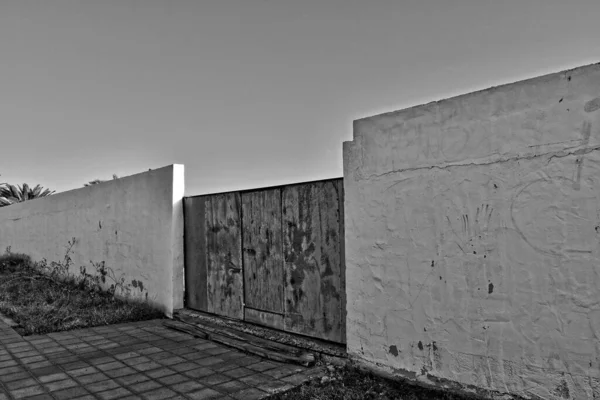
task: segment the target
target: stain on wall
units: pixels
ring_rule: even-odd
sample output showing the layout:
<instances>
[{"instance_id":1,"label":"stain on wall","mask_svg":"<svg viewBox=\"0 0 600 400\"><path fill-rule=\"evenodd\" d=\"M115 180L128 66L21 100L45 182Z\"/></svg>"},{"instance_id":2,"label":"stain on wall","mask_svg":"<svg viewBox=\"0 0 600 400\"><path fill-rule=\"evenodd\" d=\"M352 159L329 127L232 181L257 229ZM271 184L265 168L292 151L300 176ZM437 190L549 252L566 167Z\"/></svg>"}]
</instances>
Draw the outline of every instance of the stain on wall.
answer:
<instances>
[{"instance_id":1,"label":"stain on wall","mask_svg":"<svg viewBox=\"0 0 600 400\"><path fill-rule=\"evenodd\" d=\"M350 356L365 365L388 372L410 371L426 381L447 380L486 389L548 399L591 399L600 397L600 233L600 122L600 65L592 65L411 108L354 121L354 141L344 143L344 168L347 288L347 343ZM390 345L407 350L392 358Z\"/></svg>"}]
</instances>

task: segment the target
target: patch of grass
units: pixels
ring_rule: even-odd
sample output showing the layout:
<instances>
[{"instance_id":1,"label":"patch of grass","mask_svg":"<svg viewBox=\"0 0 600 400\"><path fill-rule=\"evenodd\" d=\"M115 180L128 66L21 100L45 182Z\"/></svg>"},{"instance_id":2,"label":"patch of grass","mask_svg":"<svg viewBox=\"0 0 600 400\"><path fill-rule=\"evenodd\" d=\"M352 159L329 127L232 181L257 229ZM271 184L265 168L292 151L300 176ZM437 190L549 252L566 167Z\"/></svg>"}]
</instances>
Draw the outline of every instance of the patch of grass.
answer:
<instances>
[{"instance_id":1,"label":"patch of grass","mask_svg":"<svg viewBox=\"0 0 600 400\"><path fill-rule=\"evenodd\" d=\"M62 276L50 273L32 262L28 255L13 253L8 249L7 253L0 256L0 311L18 323L19 327L15 328L21 335L40 334L118 323L138 321L165 317L163 313L144 302L128 302L116 298L113 292L103 291L98 283L88 278L69 275Z\"/></svg>"},{"instance_id":2,"label":"patch of grass","mask_svg":"<svg viewBox=\"0 0 600 400\"><path fill-rule=\"evenodd\" d=\"M351 366L333 370L324 376L306 383L287 392L270 396L268 400L369 400L380 399L417 400L427 399L446 400L473 400L482 398L473 396L461 395L441 390L430 389L404 382L388 380L370 373L361 371Z\"/></svg>"}]
</instances>

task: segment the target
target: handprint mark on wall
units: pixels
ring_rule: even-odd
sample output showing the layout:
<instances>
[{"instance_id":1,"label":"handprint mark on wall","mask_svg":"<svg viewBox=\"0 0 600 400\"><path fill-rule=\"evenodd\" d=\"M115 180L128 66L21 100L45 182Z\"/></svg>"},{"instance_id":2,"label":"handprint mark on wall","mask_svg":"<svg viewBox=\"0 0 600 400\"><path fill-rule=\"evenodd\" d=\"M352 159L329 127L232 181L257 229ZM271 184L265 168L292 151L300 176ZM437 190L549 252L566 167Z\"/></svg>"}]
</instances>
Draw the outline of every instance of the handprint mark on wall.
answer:
<instances>
[{"instance_id":1,"label":"handprint mark on wall","mask_svg":"<svg viewBox=\"0 0 600 400\"><path fill-rule=\"evenodd\" d=\"M458 218L461 225L459 232L455 229L449 217L446 217L451 230L455 237L455 242L462 252L466 254L471 253L476 254L488 251L488 241L487 239L490 235L492 222L492 218L494 214L494 208L488 204L481 204L474 212L463 214Z\"/></svg>"}]
</instances>

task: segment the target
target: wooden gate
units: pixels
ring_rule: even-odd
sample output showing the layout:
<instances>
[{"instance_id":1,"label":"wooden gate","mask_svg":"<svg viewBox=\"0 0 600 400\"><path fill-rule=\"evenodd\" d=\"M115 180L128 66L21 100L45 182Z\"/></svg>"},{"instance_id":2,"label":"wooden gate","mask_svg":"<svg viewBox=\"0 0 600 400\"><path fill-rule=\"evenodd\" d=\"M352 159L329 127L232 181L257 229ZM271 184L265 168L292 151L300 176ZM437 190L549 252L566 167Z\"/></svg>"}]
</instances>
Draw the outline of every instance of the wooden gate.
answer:
<instances>
[{"instance_id":1,"label":"wooden gate","mask_svg":"<svg viewBox=\"0 0 600 400\"><path fill-rule=\"evenodd\" d=\"M329 180L289 185L279 187L184 198L185 223L186 307L227 317L244 320L275 328L341 343L345 343L345 282L343 208L343 179Z\"/></svg>"}]
</instances>

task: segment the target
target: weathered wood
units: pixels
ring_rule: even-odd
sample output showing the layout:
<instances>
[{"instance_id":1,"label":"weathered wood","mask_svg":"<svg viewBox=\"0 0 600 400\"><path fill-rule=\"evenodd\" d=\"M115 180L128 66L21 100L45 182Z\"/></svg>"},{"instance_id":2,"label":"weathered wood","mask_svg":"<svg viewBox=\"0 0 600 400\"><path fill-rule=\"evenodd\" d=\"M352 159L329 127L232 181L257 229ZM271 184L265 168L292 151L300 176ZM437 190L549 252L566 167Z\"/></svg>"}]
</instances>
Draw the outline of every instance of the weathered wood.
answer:
<instances>
[{"instance_id":1,"label":"weathered wood","mask_svg":"<svg viewBox=\"0 0 600 400\"><path fill-rule=\"evenodd\" d=\"M341 245L343 238L340 231L340 197L338 184L333 180L308 184L288 186L283 191L283 227L285 270L285 329L291 331L338 342L342 341L343 327L342 311L343 299Z\"/></svg>"},{"instance_id":2,"label":"weathered wood","mask_svg":"<svg viewBox=\"0 0 600 400\"><path fill-rule=\"evenodd\" d=\"M238 340L246 341L265 348L297 355L307 351L306 350L274 341L258 337L254 335L224 326L219 325L204 321L198 321L197 319L185 316L181 315L175 316L175 319L181 322L195 326L209 333L219 333Z\"/></svg>"},{"instance_id":3,"label":"weathered wood","mask_svg":"<svg viewBox=\"0 0 600 400\"><path fill-rule=\"evenodd\" d=\"M255 323L261 325L272 327L278 329L284 330L284 319L283 314L277 314L259 310L255 310L251 308L245 307L245 320L249 322Z\"/></svg>"},{"instance_id":4,"label":"weathered wood","mask_svg":"<svg viewBox=\"0 0 600 400\"><path fill-rule=\"evenodd\" d=\"M207 311L207 284L206 286L207 275L206 242L205 225L205 200L202 196L192 198L184 198L184 219L185 275L185 306L193 309Z\"/></svg>"},{"instance_id":5,"label":"weathered wood","mask_svg":"<svg viewBox=\"0 0 600 400\"><path fill-rule=\"evenodd\" d=\"M207 290L208 298L207 311L213 313L239 319L243 318L243 279L242 275L240 193L226 193L222 194L207 196L205 202L205 208L207 255Z\"/></svg>"},{"instance_id":6,"label":"weathered wood","mask_svg":"<svg viewBox=\"0 0 600 400\"><path fill-rule=\"evenodd\" d=\"M283 282L284 278L283 267L281 221L281 195L279 189L242 193L243 234L243 254L245 297L245 303L248 307L269 312L283 313Z\"/></svg>"},{"instance_id":7,"label":"weathered wood","mask_svg":"<svg viewBox=\"0 0 600 400\"><path fill-rule=\"evenodd\" d=\"M204 328L196 325L184 323L179 323L167 321L162 324L169 328L188 333L193 336L206 339L252 354L278 362L294 363L306 366L314 365L315 361L315 356L311 353L300 351L296 351L290 352L286 350L273 349L261 346L256 342L249 342L239 338L233 337L220 331L209 331Z\"/></svg>"},{"instance_id":8,"label":"weathered wood","mask_svg":"<svg viewBox=\"0 0 600 400\"><path fill-rule=\"evenodd\" d=\"M307 336L259 325L249 324L239 320L214 315L206 312L196 311L185 309L174 310L173 319L183 321L200 326L206 325L221 329L226 328L238 333L244 333L273 343L277 343L313 353L321 356L328 355L342 358L347 357L346 346L342 344Z\"/></svg>"}]
</instances>

